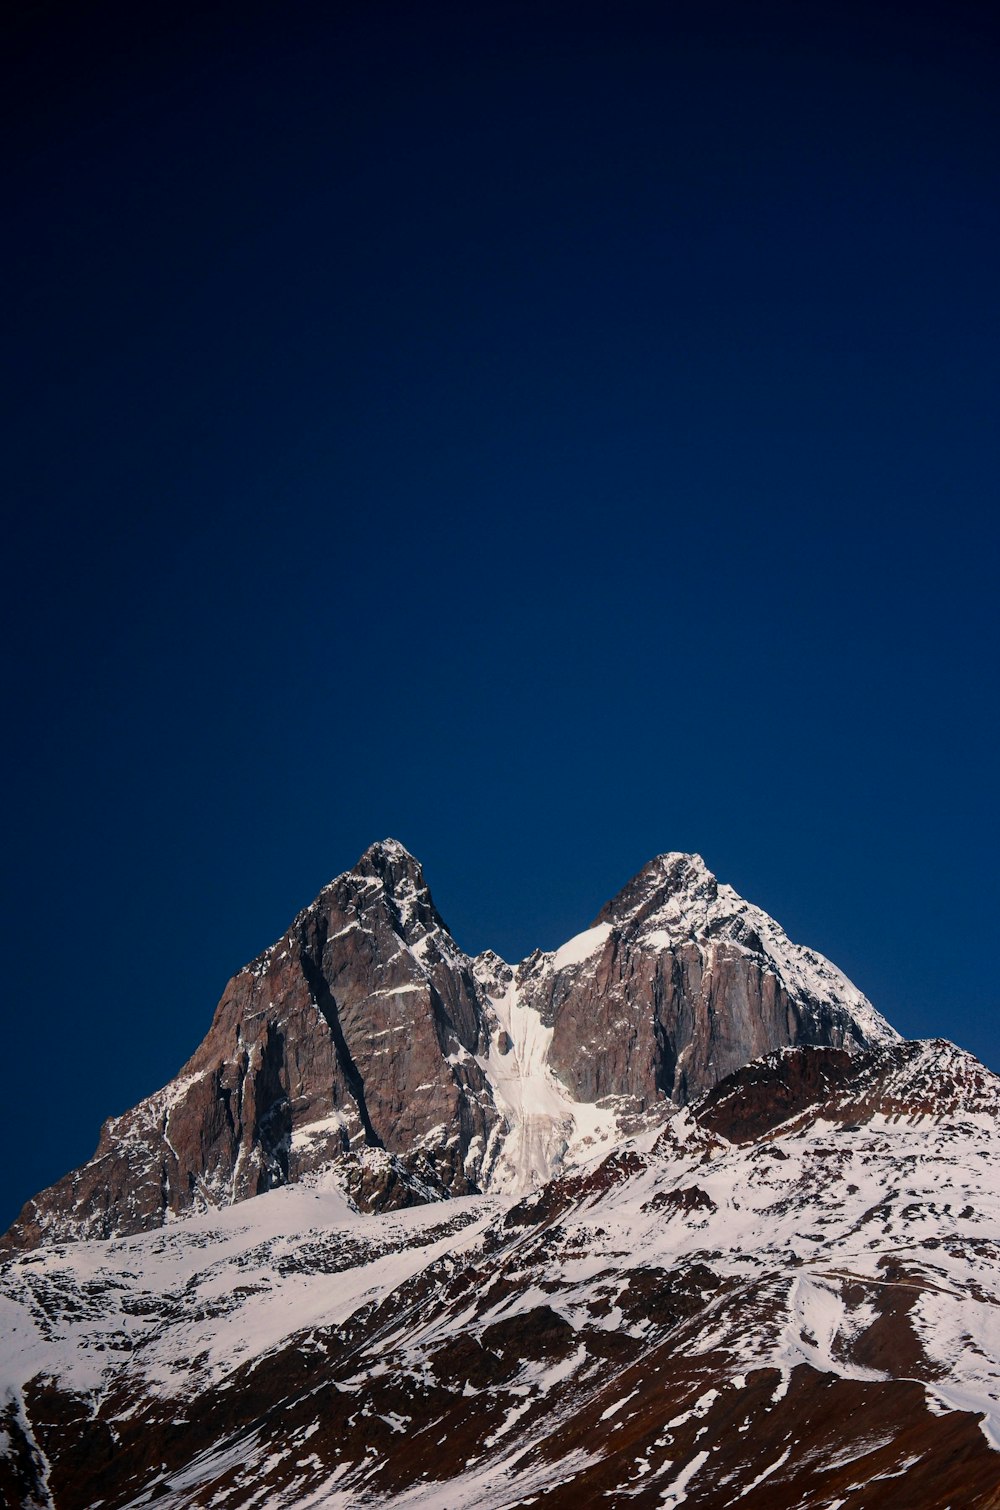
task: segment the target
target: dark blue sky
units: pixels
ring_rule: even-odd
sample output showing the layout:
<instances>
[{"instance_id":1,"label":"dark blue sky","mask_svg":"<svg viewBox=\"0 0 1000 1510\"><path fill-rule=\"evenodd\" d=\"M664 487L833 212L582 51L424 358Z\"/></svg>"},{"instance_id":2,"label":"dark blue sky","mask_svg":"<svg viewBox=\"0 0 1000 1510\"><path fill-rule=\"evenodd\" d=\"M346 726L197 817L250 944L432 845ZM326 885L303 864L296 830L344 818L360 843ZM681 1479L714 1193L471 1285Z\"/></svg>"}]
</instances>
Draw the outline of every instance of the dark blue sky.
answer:
<instances>
[{"instance_id":1,"label":"dark blue sky","mask_svg":"<svg viewBox=\"0 0 1000 1510\"><path fill-rule=\"evenodd\" d=\"M149 8L30 6L7 28L15 86L4 99L5 497L6 1082L0 1227L28 1195L92 1153L100 1122L166 1081L202 1037L225 981L373 839L394 833L423 860L438 903L461 944L517 956L575 933L646 859L664 849L699 849L716 872L845 969L905 1034L947 1034L1000 1069L997 971L998 128L997 29L986 5L514 3L162 8L152 31Z\"/></svg>"}]
</instances>

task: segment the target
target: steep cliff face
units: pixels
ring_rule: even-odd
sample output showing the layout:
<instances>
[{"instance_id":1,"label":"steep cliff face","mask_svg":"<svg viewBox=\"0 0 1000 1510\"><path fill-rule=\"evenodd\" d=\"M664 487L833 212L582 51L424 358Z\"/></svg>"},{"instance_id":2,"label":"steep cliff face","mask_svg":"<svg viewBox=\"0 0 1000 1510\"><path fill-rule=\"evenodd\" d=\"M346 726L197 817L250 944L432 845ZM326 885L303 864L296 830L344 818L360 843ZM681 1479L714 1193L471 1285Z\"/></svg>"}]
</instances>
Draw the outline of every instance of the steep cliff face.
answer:
<instances>
[{"instance_id":1,"label":"steep cliff face","mask_svg":"<svg viewBox=\"0 0 1000 1510\"><path fill-rule=\"evenodd\" d=\"M276 943L236 975L226 986L207 1037L171 1084L104 1126L94 1159L27 1204L9 1240L30 1246L49 1230L65 1236L99 1236L143 1231L187 1209L236 1202L298 1179L334 1159L351 1155L355 1185L364 1203L369 1177L384 1185L385 1161L358 1159L361 1150L384 1150L398 1157L393 1203L470 1190L463 1159L471 1145L484 1146L499 1118L475 1056L482 1026L472 973L435 909L418 863L391 841L371 847L354 869L331 882Z\"/></svg>"},{"instance_id":2,"label":"steep cliff face","mask_svg":"<svg viewBox=\"0 0 1000 1510\"><path fill-rule=\"evenodd\" d=\"M593 954L562 965L556 954L550 992L542 1010L553 1020L552 1066L582 1100L624 1092L648 1106L661 1096L684 1105L739 1067L781 1046L823 1044L853 1050L894 1035L859 991L823 957L793 944L771 918L719 883L698 855L669 854L655 858L602 910L579 952L592 940Z\"/></svg>"},{"instance_id":3,"label":"steep cliff face","mask_svg":"<svg viewBox=\"0 0 1000 1510\"><path fill-rule=\"evenodd\" d=\"M22 1249L52 1237L87 1237L144 1232L189 1209L231 1204L303 1178L338 1160L353 1199L364 1209L382 1209L483 1188L521 1192L618 1138L632 1117L688 1101L755 1057L786 1045L819 1044L852 1051L897 1036L829 962L791 944L773 921L716 881L698 856L664 855L653 861L603 910L594 926L553 953L535 953L515 968L489 953L472 960L458 948L434 906L420 866L398 842L372 845L355 868L329 884L274 945L234 977L221 998L209 1034L172 1083L104 1127L94 1159L28 1203L4 1243Z\"/></svg>"}]
</instances>

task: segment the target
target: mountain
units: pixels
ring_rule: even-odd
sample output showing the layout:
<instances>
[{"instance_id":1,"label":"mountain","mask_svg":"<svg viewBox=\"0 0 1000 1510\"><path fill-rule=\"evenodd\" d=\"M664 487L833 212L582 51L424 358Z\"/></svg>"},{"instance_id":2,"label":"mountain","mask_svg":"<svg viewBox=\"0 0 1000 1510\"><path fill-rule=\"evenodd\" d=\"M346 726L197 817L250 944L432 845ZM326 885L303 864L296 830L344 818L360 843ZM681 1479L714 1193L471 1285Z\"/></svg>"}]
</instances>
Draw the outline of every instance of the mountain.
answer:
<instances>
[{"instance_id":1,"label":"mountain","mask_svg":"<svg viewBox=\"0 0 1000 1510\"><path fill-rule=\"evenodd\" d=\"M0 1267L4 1457L0 1457L0 1494L8 1505L58 1510L215 1507L308 1510L420 1507L424 1510L685 1506L714 1510L987 1510L1000 1504L1000 1080L951 1044L882 1042L870 1049L784 1048L738 1071L694 1103L623 1138L616 1148L522 1196L470 1195L369 1216L352 1209L333 1166L262 1196L127 1238L55 1244L9 1256Z\"/></svg>"},{"instance_id":2,"label":"mountain","mask_svg":"<svg viewBox=\"0 0 1000 1510\"><path fill-rule=\"evenodd\" d=\"M0 1503L27 1510L471 1510L685 1507L729 1510L1000 1510L1000 1079L950 1042L904 1042L828 961L791 943L772 920L717 881L697 855L655 858L570 942L511 967L491 952L471 959L450 938L415 859L388 840L325 889L277 942L229 982L206 1038L172 1084L104 1127L94 1160L30 1202L0 1247Z\"/></svg>"},{"instance_id":3,"label":"mountain","mask_svg":"<svg viewBox=\"0 0 1000 1510\"><path fill-rule=\"evenodd\" d=\"M27 1203L2 1246L29 1249L43 1240L120 1236L146 1231L187 1212L230 1204L300 1180L338 1159L355 1203L373 1212L434 1198L490 1191L519 1194L601 1147L612 1147L635 1120L689 1102L746 1062L782 1046L827 1045L853 1052L897 1036L857 990L823 957L791 943L773 920L716 880L698 855L666 854L653 860L603 909L591 927L553 952L537 951L513 967L490 951L472 959L459 949L435 907L419 864L396 840L373 844L354 868L329 884L278 941L229 981L205 1039L171 1084L104 1125L94 1159Z\"/></svg>"}]
</instances>

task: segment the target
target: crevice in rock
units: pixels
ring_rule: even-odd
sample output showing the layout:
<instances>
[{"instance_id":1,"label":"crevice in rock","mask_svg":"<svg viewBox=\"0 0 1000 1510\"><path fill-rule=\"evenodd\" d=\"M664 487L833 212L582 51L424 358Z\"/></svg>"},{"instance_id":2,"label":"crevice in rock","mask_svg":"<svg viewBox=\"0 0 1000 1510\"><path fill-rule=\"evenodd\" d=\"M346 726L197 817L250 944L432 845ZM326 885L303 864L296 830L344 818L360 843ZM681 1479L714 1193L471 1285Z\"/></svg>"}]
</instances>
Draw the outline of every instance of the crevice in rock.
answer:
<instances>
[{"instance_id":1,"label":"crevice in rock","mask_svg":"<svg viewBox=\"0 0 1000 1510\"><path fill-rule=\"evenodd\" d=\"M333 1038L338 1062L357 1107L367 1144L379 1148L385 1147L374 1127L367 1106L363 1079L349 1050L340 1020L338 1007L321 968L304 947L299 954L300 965L315 1002L327 1023ZM326 925L323 919L317 940L317 953L321 958L326 942Z\"/></svg>"}]
</instances>

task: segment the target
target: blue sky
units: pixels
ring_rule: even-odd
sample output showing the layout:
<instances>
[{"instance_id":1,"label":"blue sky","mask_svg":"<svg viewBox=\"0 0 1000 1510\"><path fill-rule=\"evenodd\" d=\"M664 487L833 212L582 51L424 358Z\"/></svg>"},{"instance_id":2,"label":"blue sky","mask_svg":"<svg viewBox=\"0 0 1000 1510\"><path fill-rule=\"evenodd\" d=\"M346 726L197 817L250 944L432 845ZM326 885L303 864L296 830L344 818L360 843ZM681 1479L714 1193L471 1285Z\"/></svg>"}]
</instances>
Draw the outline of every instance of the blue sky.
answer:
<instances>
[{"instance_id":1,"label":"blue sky","mask_svg":"<svg viewBox=\"0 0 1000 1510\"><path fill-rule=\"evenodd\" d=\"M179 7L159 16L35 7L11 28L17 86L5 102L7 347L6 830L7 1090L2 1225L26 1197L92 1153L100 1122L163 1083L199 1042L226 979L374 839L393 833L423 860L438 904L462 946L519 956L575 933L643 862L662 849L698 849L717 873L846 970L905 1034L950 1036L1000 1070L996 937L998 132L996 24L984 7L485 3L477 6Z\"/></svg>"}]
</instances>

